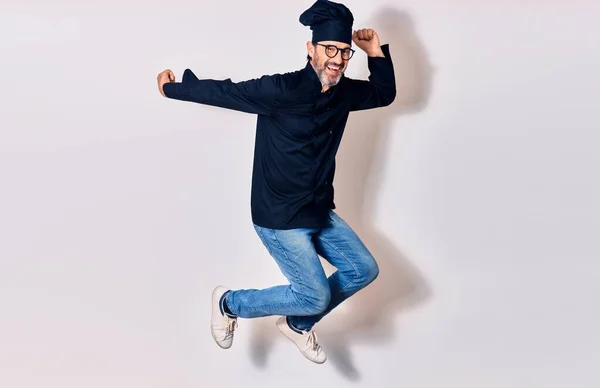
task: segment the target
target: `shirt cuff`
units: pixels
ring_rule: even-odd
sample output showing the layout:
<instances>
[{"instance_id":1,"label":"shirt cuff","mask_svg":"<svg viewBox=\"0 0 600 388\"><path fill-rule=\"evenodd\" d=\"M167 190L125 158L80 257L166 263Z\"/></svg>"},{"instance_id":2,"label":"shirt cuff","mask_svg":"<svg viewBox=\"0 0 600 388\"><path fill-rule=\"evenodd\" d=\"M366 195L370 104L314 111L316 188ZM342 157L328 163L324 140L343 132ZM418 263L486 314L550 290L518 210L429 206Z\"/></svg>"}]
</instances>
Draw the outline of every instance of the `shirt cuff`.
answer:
<instances>
[{"instance_id":1,"label":"shirt cuff","mask_svg":"<svg viewBox=\"0 0 600 388\"><path fill-rule=\"evenodd\" d=\"M390 57L389 44L384 44L380 46L380 47L385 57L385 58L377 56L368 56L369 60L372 59L389 59Z\"/></svg>"},{"instance_id":2,"label":"shirt cuff","mask_svg":"<svg viewBox=\"0 0 600 388\"><path fill-rule=\"evenodd\" d=\"M177 93L180 87L181 83L177 82L168 82L164 84L162 88L164 93L166 97L171 98L175 97L178 93Z\"/></svg>"},{"instance_id":3,"label":"shirt cuff","mask_svg":"<svg viewBox=\"0 0 600 388\"><path fill-rule=\"evenodd\" d=\"M171 82L163 84L163 91L166 96L170 98L181 98L186 91L194 82L199 81L198 77L189 69L185 69L182 78L182 82Z\"/></svg>"}]
</instances>

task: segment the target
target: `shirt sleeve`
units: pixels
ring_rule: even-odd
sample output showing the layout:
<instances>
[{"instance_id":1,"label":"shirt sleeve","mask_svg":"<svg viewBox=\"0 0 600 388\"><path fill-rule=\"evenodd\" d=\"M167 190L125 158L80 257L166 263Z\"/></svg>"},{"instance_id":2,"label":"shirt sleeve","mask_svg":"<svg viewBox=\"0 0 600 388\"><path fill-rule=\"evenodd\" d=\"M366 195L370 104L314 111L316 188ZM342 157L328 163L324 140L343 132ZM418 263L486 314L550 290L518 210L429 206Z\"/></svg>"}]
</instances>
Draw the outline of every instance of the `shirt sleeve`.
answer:
<instances>
[{"instance_id":1,"label":"shirt sleeve","mask_svg":"<svg viewBox=\"0 0 600 388\"><path fill-rule=\"evenodd\" d=\"M208 79L198 79L190 69L185 69L181 82L167 83L163 85L163 91L168 98L214 106L249 113L267 115L272 112L275 99L282 87L280 75L265 75L259 78L234 83L231 79L218 80Z\"/></svg>"},{"instance_id":2,"label":"shirt sleeve","mask_svg":"<svg viewBox=\"0 0 600 388\"><path fill-rule=\"evenodd\" d=\"M391 58L388 44L380 46L383 52L385 57L368 57L368 67L370 72L369 81L351 79L351 91L352 101L350 111L356 111L370 109L387 106L393 102L396 96L396 84L393 63Z\"/></svg>"}]
</instances>

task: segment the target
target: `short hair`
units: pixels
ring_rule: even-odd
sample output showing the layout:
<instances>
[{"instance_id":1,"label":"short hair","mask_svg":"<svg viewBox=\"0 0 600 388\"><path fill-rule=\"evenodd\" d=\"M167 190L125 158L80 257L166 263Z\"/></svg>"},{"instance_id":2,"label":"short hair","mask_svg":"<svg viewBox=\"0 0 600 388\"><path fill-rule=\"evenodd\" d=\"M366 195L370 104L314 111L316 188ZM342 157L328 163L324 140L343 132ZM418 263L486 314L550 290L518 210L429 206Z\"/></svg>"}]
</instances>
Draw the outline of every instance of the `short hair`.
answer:
<instances>
[{"instance_id":1,"label":"short hair","mask_svg":"<svg viewBox=\"0 0 600 388\"><path fill-rule=\"evenodd\" d=\"M311 61L312 59L312 58L308 53L306 59L307 61ZM316 44L316 42L312 42L311 40L311 44L316 47L314 48L316 49L317 42Z\"/></svg>"}]
</instances>

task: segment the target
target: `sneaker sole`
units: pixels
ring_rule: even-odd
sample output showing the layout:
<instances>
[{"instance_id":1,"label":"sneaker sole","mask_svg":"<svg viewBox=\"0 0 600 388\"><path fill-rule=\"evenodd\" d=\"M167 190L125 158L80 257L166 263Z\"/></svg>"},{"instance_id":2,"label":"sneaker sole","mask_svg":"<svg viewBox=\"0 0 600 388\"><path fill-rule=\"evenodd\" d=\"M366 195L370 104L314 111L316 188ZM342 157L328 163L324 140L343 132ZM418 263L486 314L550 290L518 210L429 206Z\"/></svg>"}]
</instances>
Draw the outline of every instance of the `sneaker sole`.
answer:
<instances>
[{"instance_id":1,"label":"sneaker sole","mask_svg":"<svg viewBox=\"0 0 600 388\"><path fill-rule=\"evenodd\" d=\"M276 325L279 331L290 341L294 344L302 356L306 359L316 364L324 364L327 359L326 357L323 361L315 360L309 358L303 353L294 340L287 335L286 330L292 330L287 327L287 323L285 319L285 317L278 319Z\"/></svg>"},{"instance_id":2,"label":"sneaker sole","mask_svg":"<svg viewBox=\"0 0 600 388\"><path fill-rule=\"evenodd\" d=\"M220 307L213 304L220 302L216 299L217 293L228 290L225 287L219 286L214 289L212 293L211 308L212 308L211 315L211 322L210 327L211 335L216 344L222 349L230 349L234 343L227 345L223 345L216 337L213 328L213 319L216 312L214 311L220 311Z\"/></svg>"}]
</instances>

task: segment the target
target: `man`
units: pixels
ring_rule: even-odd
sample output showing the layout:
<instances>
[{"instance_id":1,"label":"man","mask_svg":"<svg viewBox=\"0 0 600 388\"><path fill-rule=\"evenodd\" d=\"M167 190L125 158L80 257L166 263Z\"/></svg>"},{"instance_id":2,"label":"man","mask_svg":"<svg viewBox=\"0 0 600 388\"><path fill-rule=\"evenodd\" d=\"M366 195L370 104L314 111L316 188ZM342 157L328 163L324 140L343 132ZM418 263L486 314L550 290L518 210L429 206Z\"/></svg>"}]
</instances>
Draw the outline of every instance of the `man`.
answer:
<instances>
[{"instance_id":1,"label":"man","mask_svg":"<svg viewBox=\"0 0 600 388\"><path fill-rule=\"evenodd\" d=\"M211 333L217 344L224 349L231 347L238 319L280 315L276 325L283 334L295 343L304 356L315 363L324 363L327 356L318 342L313 326L342 302L372 282L378 276L378 267L372 255L352 229L335 211L333 182L335 167L335 157L350 112L387 106L394 101L396 93L394 71L387 43L381 46L377 33L371 29L352 30L353 15L344 5L324 0L318 0L300 16L299 21L312 29L312 40L307 43L308 60L304 68L293 72L271 75L235 83L230 80L198 79L189 68L184 71L182 82L176 82L172 70L165 70L158 75L158 87L163 96L173 99L221 107L257 115L257 121L251 192L251 211L254 227L259 237L290 283L263 289L231 290L219 285L212 292ZM351 79L343 75L355 50L351 48L352 41L368 55L369 81ZM319 260L319 255L338 269L328 278Z\"/></svg>"}]
</instances>

